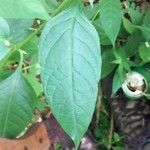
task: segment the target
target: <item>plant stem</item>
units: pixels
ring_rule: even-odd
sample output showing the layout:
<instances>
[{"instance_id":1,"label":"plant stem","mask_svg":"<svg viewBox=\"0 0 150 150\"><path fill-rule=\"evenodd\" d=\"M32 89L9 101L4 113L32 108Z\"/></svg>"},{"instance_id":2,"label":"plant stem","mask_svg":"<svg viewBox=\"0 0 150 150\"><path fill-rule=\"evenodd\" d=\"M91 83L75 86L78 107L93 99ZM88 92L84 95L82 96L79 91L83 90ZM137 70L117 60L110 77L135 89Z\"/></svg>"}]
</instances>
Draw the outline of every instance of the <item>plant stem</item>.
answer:
<instances>
[{"instance_id":1,"label":"plant stem","mask_svg":"<svg viewBox=\"0 0 150 150\"><path fill-rule=\"evenodd\" d=\"M96 125L98 125L100 117L100 111L102 103L102 93L101 82L99 82L98 90L98 94L96 108Z\"/></svg>"},{"instance_id":2,"label":"plant stem","mask_svg":"<svg viewBox=\"0 0 150 150\"><path fill-rule=\"evenodd\" d=\"M114 126L114 116L112 110L111 113L111 124L108 138L109 142L107 143L109 143L107 147L109 149L107 150L111 149L112 145L113 132Z\"/></svg>"}]
</instances>

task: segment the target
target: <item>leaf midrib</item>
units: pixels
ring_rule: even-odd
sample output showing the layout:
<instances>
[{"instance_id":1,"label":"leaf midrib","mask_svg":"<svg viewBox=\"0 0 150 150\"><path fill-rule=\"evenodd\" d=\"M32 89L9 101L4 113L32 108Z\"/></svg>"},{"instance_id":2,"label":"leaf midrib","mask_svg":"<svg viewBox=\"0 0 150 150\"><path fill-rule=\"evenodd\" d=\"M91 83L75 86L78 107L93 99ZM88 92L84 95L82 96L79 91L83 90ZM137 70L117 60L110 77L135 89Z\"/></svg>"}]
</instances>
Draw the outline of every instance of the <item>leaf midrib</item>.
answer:
<instances>
[{"instance_id":1,"label":"leaf midrib","mask_svg":"<svg viewBox=\"0 0 150 150\"><path fill-rule=\"evenodd\" d=\"M70 34L71 38L71 47L70 51L71 55L70 54L71 58L71 62L70 66L71 70L71 81L72 89L71 87L72 93L72 100L74 101L75 100L74 87L74 53L73 55L74 51L74 31L76 18L77 12L77 8L75 8L72 22L71 26L71 30ZM75 110L73 111L74 119L75 124L77 121L75 120L77 120L75 112ZM72 140L75 140L76 137L72 137L73 138L75 138ZM75 132L75 136L76 136L76 130Z\"/></svg>"}]
</instances>

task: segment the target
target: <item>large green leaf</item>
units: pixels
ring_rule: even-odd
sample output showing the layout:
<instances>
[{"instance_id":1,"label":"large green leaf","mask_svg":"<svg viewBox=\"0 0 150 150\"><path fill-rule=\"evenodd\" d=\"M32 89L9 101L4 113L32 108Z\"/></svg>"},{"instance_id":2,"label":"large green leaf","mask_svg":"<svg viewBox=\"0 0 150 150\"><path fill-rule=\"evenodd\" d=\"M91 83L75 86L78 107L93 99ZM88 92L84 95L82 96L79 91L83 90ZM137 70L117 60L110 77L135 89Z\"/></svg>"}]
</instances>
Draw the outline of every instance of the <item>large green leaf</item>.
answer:
<instances>
[{"instance_id":1,"label":"large green leaf","mask_svg":"<svg viewBox=\"0 0 150 150\"><path fill-rule=\"evenodd\" d=\"M33 90L29 84L24 78L22 75L21 71L18 69L18 70L6 79L0 83L0 129L0 136L9 138L13 138L20 134L30 122L32 118L33 114L34 105L36 97L36 95Z\"/></svg>"},{"instance_id":2,"label":"large green leaf","mask_svg":"<svg viewBox=\"0 0 150 150\"><path fill-rule=\"evenodd\" d=\"M127 54L127 57L131 57L132 56L138 52L138 48L141 42L144 42L143 36L141 36L141 32L137 30L137 31L133 33L128 37L127 42L125 46L125 50Z\"/></svg>"},{"instance_id":3,"label":"large green leaf","mask_svg":"<svg viewBox=\"0 0 150 150\"><path fill-rule=\"evenodd\" d=\"M122 13L120 0L102 0L100 4L100 21L103 28L105 32L111 41L114 46L115 42L115 41L119 32L120 28L121 22Z\"/></svg>"},{"instance_id":4,"label":"large green leaf","mask_svg":"<svg viewBox=\"0 0 150 150\"><path fill-rule=\"evenodd\" d=\"M49 16L46 11L44 7L40 1L41 0L0 0L0 16L1 16L5 18L37 18L48 19L49 17Z\"/></svg>"},{"instance_id":5,"label":"large green leaf","mask_svg":"<svg viewBox=\"0 0 150 150\"><path fill-rule=\"evenodd\" d=\"M82 138L88 127L92 117L95 105L97 95L98 85L97 85L100 78L101 66L100 47L99 38L97 33L95 29L82 13L81 13L79 8L75 7L71 7L57 16L48 23L42 34L40 44L40 62L42 69L41 78L42 76L42 81L47 100L56 118L64 129L70 136L74 141L77 146Z\"/></svg>"}]
</instances>

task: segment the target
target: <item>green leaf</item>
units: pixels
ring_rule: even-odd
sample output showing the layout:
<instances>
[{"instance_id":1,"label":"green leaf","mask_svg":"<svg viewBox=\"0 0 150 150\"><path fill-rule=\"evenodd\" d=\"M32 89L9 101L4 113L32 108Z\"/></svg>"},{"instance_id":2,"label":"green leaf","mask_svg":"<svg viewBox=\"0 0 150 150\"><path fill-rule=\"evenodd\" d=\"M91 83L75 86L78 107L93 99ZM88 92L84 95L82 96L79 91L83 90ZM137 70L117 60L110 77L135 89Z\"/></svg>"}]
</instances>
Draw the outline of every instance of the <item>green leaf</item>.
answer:
<instances>
[{"instance_id":1,"label":"green leaf","mask_svg":"<svg viewBox=\"0 0 150 150\"><path fill-rule=\"evenodd\" d=\"M102 27L97 19L96 21L94 21L93 25L94 25L98 33L100 38L101 38L100 41L101 45L111 45L111 41L110 40L107 36L105 32L103 31Z\"/></svg>"},{"instance_id":2,"label":"green leaf","mask_svg":"<svg viewBox=\"0 0 150 150\"><path fill-rule=\"evenodd\" d=\"M8 52L9 42L7 41L10 31L8 24L6 21L7 20L4 20L1 16L0 19L0 60L1 60L5 57Z\"/></svg>"},{"instance_id":3,"label":"green leaf","mask_svg":"<svg viewBox=\"0 0 150 150\"><path fill-rule=\"evenodd\" d=\"M114 54L116 58L116 61L112 61L115 63L116 62L117 63L118 61L119 66L120 76L122 76L123 70L123 69L127 71L130 71L130 65L129 61L127 57L126 49L124 47L120 47L122 48L116 49L114 50Z\"/></svg>"},{"instance_id":4,"label":"green leaf","mask_svg":"<svg viewBox=\"0 0 150 150\"><path fill-rule=\"evenodd\" d=\"M87 19L80 11L78 7L71 7L54 18L48 23L42 34L40 44L40 62L42 69L41 77L44 90L46 97L54 115L66 132L74 141L77 146L86 131L90 123L94 111L97 94L98 86L98 82L100 78L101 66L100 46L99 39L98 35L95 29Z\"/></svg>"},{"instance_id":5,"label":"green leaf","mask_svg":"<svg viewBox=\"0 0 150 150\"><path fill-rule=\"evenodd\" d=\"M148 36L150 34L150 28L143 26L134 25L134 28L141 30L143 32L143 35L146 40L149 40L149 37ZM146 34L145 33L146 33ZM144 35L145 34L145 35Z\"/></svg>"},{"instance_id":6,"label":"green leaf","mask_svg":"<svg viewBox=\"0 0 150 150\"><path fill-rule=\"evenodd\" d=\"M29 74L25 75L25 77L30 84L34 90L37 96L39 96L43 91L42 85L41 84L36 77Z\"/></svg>"},{"instance_id":7,"label":"green leaf","mask_svg":"<svg viewBox=\"0 0 150 150\"><path fill-rule=\"evenodd\" d=\"M123 18L123 23L124 27L128 33L132 34L133 33L135 29L133 25L129 20L124 17Z\"/></svg>"},{"instance_id":8,"label":"green leaf","mask_svg":"<svg viewBox=\"0 0 150 150\"><path fill-rule=\"evenodd\" d=\"M120 29L121 23L121 21L122 13L120 0L102 0L100 6L100 21L105 32L111 41L114 47L116 39Z\"/></svg>"},{"instance_id":9,"label":"green leaf","mask_svg":"<svg viewBox=\"0 0 150 150\"><path fill-rule=\"evenodd\" d=\"M127 42L124 49L125 49L126 53L127 53L127 57L131 57L132 56L138 52L138 48L140 44L144 39L141 35L141 32L139 31L137 31L133 33L128 37Z\"/></svg>"},{"instance_id":10,"label":"green leaf","mask_svg":"<svg viewBox=\"0 0 150 150\"><path fill-rule=\"evenodd\" d=\"M121 141L122 138L120 136L117 132L114 132L113 137L115 143Z\"/></svg>"},{"instance_id":11,"label":"green leaf","mask_svg":"<svg viewBox=\"0 0 150 150\"><path fill-rule=\"evenodd\" d=\"M144 63L145 62L150 62L150 43L146 42L147 43L142 43L139 48L139 50L138 48L139 54L140 56Z\"/></svg>"},{"instance_id":12,"label":"green leaf","mask_svg":"<svg viewBox=\"0 0 150 150\"><path fill-rule=\"evenodd\" d=\"M110 63L115 60L114 53L113 55L113 50L111 49L104 49L103 53L102 54L102 73L101 78L103 78L107 76L107 75L113 71L116 66L117 65Z\"/></svg>"},{"instance_id":13,"label":"green leaf","mask_svg":"<svg viewBox=\"0 0 150 150\"><path fill-rule=\"evenodd\" d=\"M125 3L127 8L126 9L131 19L132 23L137 24L141 24L141 23L143 16L143 12L141 11L139 6L136 6L135 2L133 2L130 4L127 0Z\"/></svg>"},{"instance_id":14,"label":"green leaf","mask_svg":"<svg viewBox=\"0 0 150 150\"><path fill-rule=\"evenodd\" d=\"M113 79L112 92L112 96L114 94L120 89L125 78L125 73L121 64L116 71L114 76Z\"/></svg>"},{"instance_id":15,"label":"green leaf","mask_svg":"<svg viewBox=\"0 0 150 150\"><path fill-rule=\"evenodd\" d=\"M8 0L0 0L0 16L4 17L5 18L24 18L28 19L35 18L48 19L49 17L49 16L41 2L38 0L10 0L12 1Z\"/></svg>"},{"instance_id":16,"label":"green leaf","mask_svg":"<svg viewBox=\"0 0 150 150\"><path fill-rule=\"evenodd\" d=\"M147 28L148 30L150 27L150 8L149 8L146 13L143 21L143 27ZM148 31L144 31L144 29L142 32L144 37L145 37L146 40L150 40L150 29L148 33Z\"/></svg>"},{"instance_id":17,"label":"green leaf","mask_svg":"<svg viewBox=\"0 0 150 150\"><path fill-rule=\"evenodd\" d=\"M0 83L0 96L1 94L0 101L0 113L1 111L0 118L0 136L8 138L13 138L20 134L30 122L32 118L33 114L35 99L36 99L36 95L33 90L29 84L24 78L22 75L20 70L18 70L6 79Z\"/></svg>"},{"instance_id":18,"label":"green leaf","mask_svg":"<svg viewBox=\"0 0 150 150\"><path fill-rule=\"evenodd\" d=\"M123 82L121 80L119 75L117 71L116 72L114 76L113 81L112 94L114 94L118 91L121 86Z\"/></svg>"}]
</instances>

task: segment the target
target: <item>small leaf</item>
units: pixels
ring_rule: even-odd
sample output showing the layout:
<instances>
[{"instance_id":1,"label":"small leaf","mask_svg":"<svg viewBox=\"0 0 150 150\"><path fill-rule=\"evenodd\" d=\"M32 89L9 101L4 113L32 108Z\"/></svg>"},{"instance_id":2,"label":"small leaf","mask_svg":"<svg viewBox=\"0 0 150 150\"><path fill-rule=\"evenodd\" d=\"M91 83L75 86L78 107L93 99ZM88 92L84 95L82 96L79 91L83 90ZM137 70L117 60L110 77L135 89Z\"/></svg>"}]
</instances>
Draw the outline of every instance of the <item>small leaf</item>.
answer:
<instances>
[{"instance_id":1,"label":"small leaf","mask_svg":"<svg viewBox=\"0 0 150 150\"><path fill-rule=\"evenodd\" d=\"M116 71L116 72L113 79L112 91L112 95L113 95L120 89L125 78L125 73L122 66L120 65Z\"/></svg>"},{"instance_id":2,"label":"small leaf","mask_svg":"<svg viewBox=\"0 0 150 150\"><path fill-rule=\"evenodd\" d=\"M122 48L116 49L114 50L114 54L116 58L116 61L113 62L118 62L119 66L119 70L120 72L119 71L121 78L122 76L122 74L124 70L129 71L130 71L130 64L128 58L127 60L127 55L126 50L123 46Z\"/></svg>"},{"instance_id":3,"label":"small leaf","mask_svg":"<svg viewBox=\"0 0 150 150\"><path fill-rule=\"evenodd\" d=\"M123 24L128 33L132 34L135 30L134 26L133 25L129 20L124 17L123 18Z\"/></svg>"},{"instance_id":4,"label":"small leaf","mask_svg":"<svg viewBox=\"0 0 150 150\"><path fill-rule=\"evenodd\" d=\"M121 141L122 138L120 136L117 132L114 132L113 136L114 142L118 142Z\"/></svg>"},{"instance_id":5,"label":"small leaf","mask_svg":"<svg viewBox=\"0 0 150 150\"><path fill-rule=\"evenodd\" d=\"M98 86L98 82L100 78L101 67L100 46L98 34L93 26L87 19L80 11L78 7L71 7L52 19L47 25L42 34L40 42L40 62L42 69L41 77L44 90L46 97L54 115L60 124L68 134L74 141L77 146L85 133L90 123L94 111L97 94Z\"/></svg>"},{"instance_id":6,"label":"small leaf","mask_svg":"<svg viewBox=\"0 0 150 150\"><path fill-rule=\"evenodd\" d=\"M125 3L127 8L126 9L130 17L133 24L140 24L142 20L143 16L143 12L140 10L139 6L136 6L134 1L133 3L132 1L131 5L127 0Z\"/></svg>"},{"instance_id":7,"label":"small leaf","mask_svg":"<svg viewBox=\"0 0 150 150\"><path fill-rule=\"evenodd\" d=\"M141 30L143 33L144 38L147 40L149 40L150 38L148 36L150 33L150 28L143 26L134 25L134 28Z\"/></svg>"},{"instance_id":8,"label":"small leaf","mask_svg":"<svg viewBox=\"0 0 150 150\"><path fill-rule=\"evenodd\" d=\"M138 52L138 48L140 44L144 39L143 40L143 36L141 36L141 32L138 30L137 31L133 33L128 37L127 42L124 49L125 49L126 53L127 53L127 57L131 57L132 56Z\"/></svg>"},{"instance_id":9,"label":"small leaf","mask_svg":"<svg viewBox=\"0 0 150 150\"><path fill-rule=\"evenodd\" d=\"M100 21L105 32L111 41L114 47L116 39L120 29L121 23L121 21L122 13L120 0L102 0L100 6Z\"/></svg>"},{"instance_id":10,"label":"small leaf","mask_svg":"<svg viewBox=\"0 0 150 150\"><path fill-rule=\"evenodd\" d=\"M111 49L104 49L103 53L102 54L102 73L101 78L103 78L107 76L107 75L113 71L116 66L117 65L110 63L115 60L114 53L113 55L113 50Z\"/></svg>"},{"instance_id":11,"label":"small leaf","mask_svg":"<svg viewBox=\"0 0 150 150\"><path fill-rule=\"evenodd\" d=\"M29 19L29 18L31 19L35 18L48 19L49 17L49 16L41 2L38 0L10 0L12 1L8 0L0 0L0 16L6 18L24 18Z\"/></svg>"},{"instance_id":12,"label":"small leaf","mask_svg":"<svg viewBox=\"0 0 150 150\"><path fill-rule=\"evenodd\" d=\"M24 78L22 75L20 70L18 70L6 79L0 83L0 96L1 94L0 101L0 123L0 136L8 138L14 138L24 130L26 126L30 123L31 120L33 115L34 105L36 99L36 95L33 90L29 84Z\"/></svg>"},{"instance_id":13,"label":"small leaf","mask_svg":"<svg viewBox=\"0 0 150 150\"><path fill-rule=\"evenodd\" d=\"M95 27L99 35L100 38L101 36L100 43L101 41L101 45L111 45L111 41L110 40L106 34L103 30L101 25L100 24L98 20L97 20L93 22L93 24Z\"/></svg>"},{"instance_id":14,"label":"small leaf","mask_svg":"<svg viewBox=\"0 0 150 150\"><path fill-rule=\"evenodd\" d=\"M147 43L142 43L139 48L139 50L138 48L139 54L140 56L144 63L145 62L150 62L150 43L146 42Z\"/></svg>"}]
</instances>

